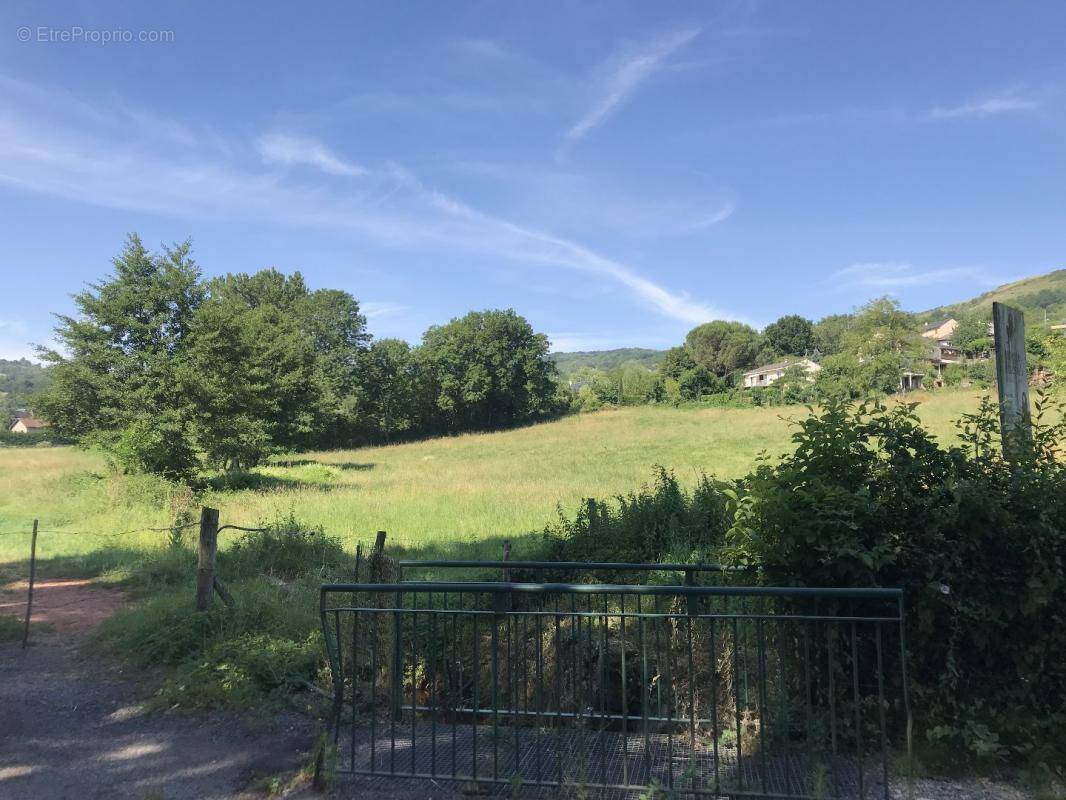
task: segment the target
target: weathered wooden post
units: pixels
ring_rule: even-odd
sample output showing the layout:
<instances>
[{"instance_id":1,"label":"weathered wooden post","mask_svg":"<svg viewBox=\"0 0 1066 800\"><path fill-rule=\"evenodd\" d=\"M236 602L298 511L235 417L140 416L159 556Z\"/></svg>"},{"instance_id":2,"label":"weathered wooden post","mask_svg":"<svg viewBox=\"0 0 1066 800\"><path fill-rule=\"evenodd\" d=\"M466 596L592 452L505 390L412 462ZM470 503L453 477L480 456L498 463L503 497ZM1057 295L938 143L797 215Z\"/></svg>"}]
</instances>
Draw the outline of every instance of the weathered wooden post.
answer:
<instances>
[{"instance_id":1,"label":"weathered wooden post","mask_svg":"<svg viewBox=\"0 0 1066 800\"><path fill-rule=\"evenodd\" d=\"M31 550L30 569L27 602L25 619L24 632L22 643L24 649L27 645L29 636L35 578L36 548L36 544L38 532L38 520L34 518L32 527Z\"/></svg>"},{"instance_id":2,"label":"weathered wooden post","mask_svg":"<svg viewBox=\"0 0 1066 800\"><path fill-rule=\"evenodd\" d=\"M214 575L217 550L217 539L219 510L203 506L201 514L198 559L196 601L196 612L205 612L209 609L213 592L215 587Z\"/></svg>"},{"instance_id":3,"label":"weathered wooden post","mask_svg":"<svg viewBox=\"0 0 1066 800\"><path fill-rule=\"evenodd\" d=\"M503 543L503 561L506 562L510 561L512 541L506 539ZM511 580L510 568L504 567L503 572L503 581L509 583Z\"/></svg>"},{"instance_id":4,"label":"weathered wooden post","mask_svg":"<svg viewBox=\"0 0 1066 800\"><path fill-rule=\"evenodd\" d=\"M993 324L996 370L1002 440L1004 455L1008 458L1015 459L1031 440L1031 416L1028 385L1028 374L1026 357L1024 317L1022 311L994 301L993 306Z\"/></svg>"}]
</instances>

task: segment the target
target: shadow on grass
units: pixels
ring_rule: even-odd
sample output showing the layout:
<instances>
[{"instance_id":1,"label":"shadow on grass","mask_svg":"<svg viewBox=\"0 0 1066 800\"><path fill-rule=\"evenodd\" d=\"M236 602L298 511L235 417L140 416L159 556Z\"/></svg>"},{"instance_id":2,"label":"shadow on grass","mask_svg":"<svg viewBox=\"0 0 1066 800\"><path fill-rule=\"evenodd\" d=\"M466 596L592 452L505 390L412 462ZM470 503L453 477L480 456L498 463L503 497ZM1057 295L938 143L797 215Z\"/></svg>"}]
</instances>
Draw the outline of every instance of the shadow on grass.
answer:
<instances>
[{"instance_id":1,"label":"shadow on grass","mask_svg":"<svg viewBox=\"0 0 1066 800\"><path fill-rule=\"evenodd\" d=\"M94 578L138 592L191 583L196 575L196 552L190 545L149 548L130 547L120 544L108 544L88 553L37 558L36 574L40 578ZM503 559L505 542L511 541L511 560L536 560L544 557L544 541L541 534L536 532L515 536L494 535L472 540L432 542L417 546L386 546L387 555L397 560L438 561L499 561ZM404 567L402 577L406 580L500 580L499 570L470 568ZM8 582L27 579L29 567L28 558L0 562L0 581ZM577 577L559 572L531 572L514 570L512 579L518 581L569 581ZM350 569L342 565L331 568L327 580L346 581L355 580L355 551L348 553ZM219 568L223 578L231 554L223 553L219 560ZM372 549L373 539L361 542L364 558ZM308 563L308 572L319 565Z\"/></svg>"},{"instance_id":2,"label":"shadow on grass","mask_svg":"<svg viewBox=\"0 0 1066 800\"><path fill-rule=\"evenodd\" d=\"M314 465L329 467L347 471L368 471L375 468L376 464L372 462L363 463L359 462L335 462L304 458L302 459L287 459L277 460L270 462L270 466L287 467L296 467Z\"/></svg>"},{"instance_id":3,"label":"shadow on grass","mask_svg":"<svg viewBox=\"0 0 1066 800\"><path fill-rule=\"evenodd\" d=\"M312 489L327 492L334 488L329 482L302 479L295 477L273 475L250 471L241 471L218 474L203 481L207 487L218 492L257 491L268 491L282 489Z\"/></svg>"},{"instance_id":4,"label":"shadow on grass","mask_svg":"<svg viewBox=\"0 0 1066 800\"><path fill-rule=\"evenodd\" d=\"M35 575L39 579L57 578L100 579L107 583L133 588L180 584L194 580L196 569L196 553L188 546L146 549L119 545L108 545L87 553L37 558ZM0 563L0 579L10 581L27 579L29 568L28 559Z\"/></svg>"}]
</instances>

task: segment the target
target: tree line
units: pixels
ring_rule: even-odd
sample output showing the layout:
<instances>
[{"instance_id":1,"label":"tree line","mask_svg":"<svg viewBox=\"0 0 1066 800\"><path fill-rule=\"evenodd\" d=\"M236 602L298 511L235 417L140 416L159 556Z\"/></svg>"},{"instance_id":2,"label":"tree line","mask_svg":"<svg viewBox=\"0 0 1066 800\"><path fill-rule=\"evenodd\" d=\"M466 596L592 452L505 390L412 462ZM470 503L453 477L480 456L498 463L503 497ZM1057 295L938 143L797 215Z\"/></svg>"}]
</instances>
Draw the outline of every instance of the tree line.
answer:
<instances>
[{"instance_id":1,"label":"tree line","mask_svg":"<svg viewBox=\"0 0 1066 800\"><path fill-rule=\"evenodd\" d=\"M104 449L123 468L185 480L201 469L248 469L278 451L349 446L473 430L490 430L545 419L563 408L547 353L549 341L512 310L477 311L428 329L417 347L396 339L372 339L357 300L344 290L310 290L298 272L287 276L274 269L205 278L187 242L153 254L132 234L107 277L73 296L77 314L59 316L55 337L66 353L42 348L41 357L50 364L50 383L35 400L35 410L59 432Z\"/></svg>"},{"instance_id":2,"label":"tree line","mask_svg":"<svg viewBox=\"0 0 1066 800\"><path fill-rule=\"evenodd\" d=\"M722 404L767 405L816 402L832 398L854 399L897 391L902 371L923 373L925 388L931 388L938 372L928 358L934 343L922 337L919 317L903 310L895 298L879 296L850 313L825 316L817 322L792 314L777 319L761 332L739 321L714 320L691 329L682 344L667 350L657 368L632 361L610 369L579 368L569 376L570 402L573 410L593 410L608 405L633 405L698 401ZM970 359L991 355L994 346L990 332L991 312L986 307L963 316L950 340ZM1066 374L1066 338L1033 325L1027 332L1026 343L1030 367ZM995 367L989 359L975 362L946 365L941 379L947 384L992 385ZM744 390L742 378L746 370L784 360L795 363L772 385ZM813 374L795 364L804 357L818 363L821 369Z\"/></svg>"},{"instance_id":3,"label":"tree line","mask_svg":"<svg viewBox=\"0 0 1066 800\"><path fill-rule=\"evenodd\" d=\"M588 370L574 374L571 385L576 388L572 402L577 409L589 409L605 404L632 404L738 398L744 372L755 367L781 361L808 358L823 366L814 383L803 369L792 368L772 386L750 393L757 400L771 394L778 402L807 402L817 396L862 396L872 392L895 391L901 370L922 360L928 344L921 336L914 316L902 310L893 298L883 297L872 300L851 314L828 315L816 323L796 314L784 315L760 331L742 322L714 320L690 329L683 343L667 351L657 370L649 370L641 365L627 364L613 370Z\"/></svg>"}]
</instances>

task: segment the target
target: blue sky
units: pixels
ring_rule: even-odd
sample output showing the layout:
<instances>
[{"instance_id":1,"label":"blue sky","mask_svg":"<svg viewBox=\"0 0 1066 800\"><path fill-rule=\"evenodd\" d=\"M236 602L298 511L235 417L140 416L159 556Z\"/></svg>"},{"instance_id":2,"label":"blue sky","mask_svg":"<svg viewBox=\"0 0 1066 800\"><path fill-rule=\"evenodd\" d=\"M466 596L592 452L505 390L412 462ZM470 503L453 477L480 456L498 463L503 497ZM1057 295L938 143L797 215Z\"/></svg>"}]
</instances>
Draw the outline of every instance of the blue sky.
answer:
<instances>
[{"instance_id":1,"label":"blue sky","mask_svg":"<svg viewBox=\"0 0 1066 800\"><path fill-rule=\"evenodd\" d=\"M70 294L106 273L127 232L137 231L150 246L192 238L196 259L208 274L268 267L302 271L313 287L345 288L364 304L373 334L418 340L424 328L477 308L514 307L564 350L673 345L696 323L720 316L761 326L788 312L819 318L889 292L913 310L965 298L1005 281L1066 266L1066 4L1046 3L705 2L467 3L36 3L15 1L0 11L0 356L15 357L50 339L53 312L70 312Z\"/></svg>"}]
</instances>

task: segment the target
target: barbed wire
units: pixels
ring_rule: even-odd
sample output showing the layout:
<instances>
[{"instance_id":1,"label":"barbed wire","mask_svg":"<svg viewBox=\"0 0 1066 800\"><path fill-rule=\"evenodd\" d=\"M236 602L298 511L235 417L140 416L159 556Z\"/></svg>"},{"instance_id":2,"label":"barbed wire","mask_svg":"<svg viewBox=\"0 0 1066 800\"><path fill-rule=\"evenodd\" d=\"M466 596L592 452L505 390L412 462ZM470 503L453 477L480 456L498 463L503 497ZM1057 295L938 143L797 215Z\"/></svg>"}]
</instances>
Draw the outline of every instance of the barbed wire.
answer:
<instances>
[{"instance_id":1,"label":"barbed wire","mask_svg":"<svg viewBox=\"0 0 1066 800\"><path fill-rule=\"evenodd\" d=\"M200 522L192 522L185 525L164 527L144 527L115 532L105 532L64 529L66 530L38 528L37 534L79 535L109 538L135 534L156 532L168 534L199 526ZM247 532L266 532L268 528L252 528L235 525L225 525L218 528L218 532L229 529ZM21 531L0 531L0 536L11 536L15 535L32 536L32 530L23 530Z\"/></svg>"},{"instance_id":2,"label":"barbed wire","mask_svg":"<svg viewBox=\"0 0 1066 800\"><path fill-rule=\"evenodd\" d=\"M269 528L251 528L228 524L222 526L217 529L218 532L229 529L237 530L245 532L266 532Z\"/></svg>"}]
</instances>

